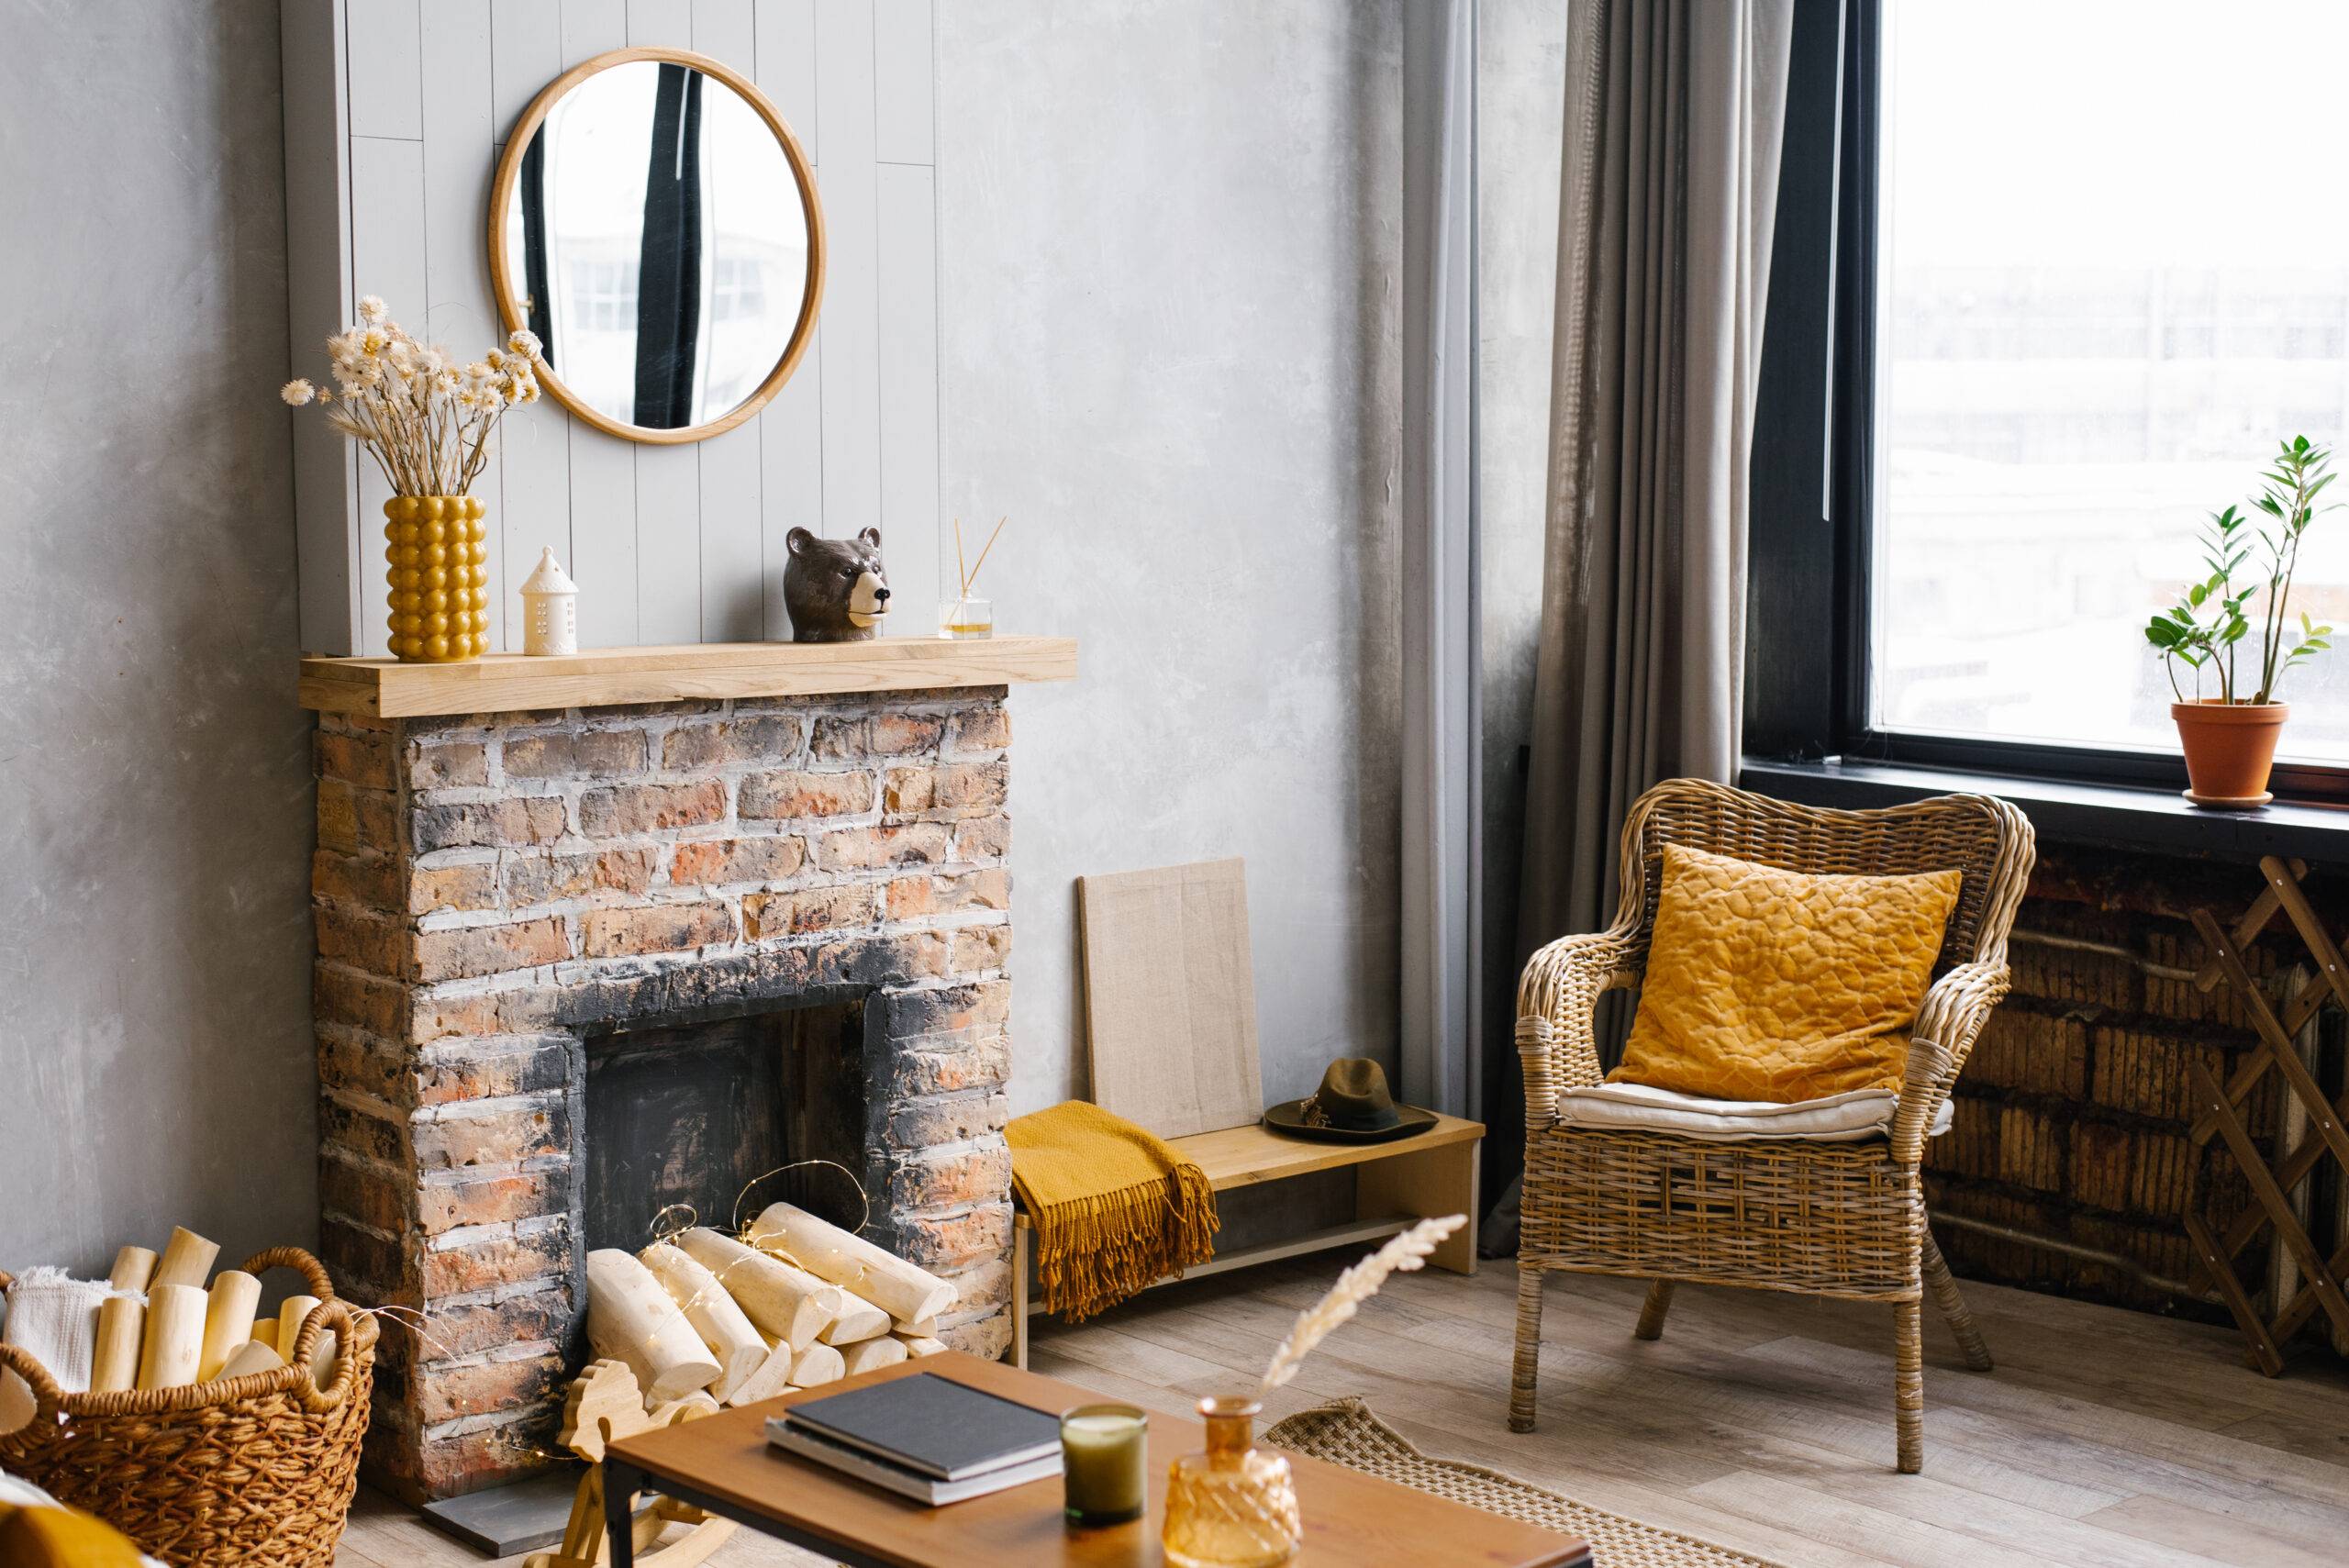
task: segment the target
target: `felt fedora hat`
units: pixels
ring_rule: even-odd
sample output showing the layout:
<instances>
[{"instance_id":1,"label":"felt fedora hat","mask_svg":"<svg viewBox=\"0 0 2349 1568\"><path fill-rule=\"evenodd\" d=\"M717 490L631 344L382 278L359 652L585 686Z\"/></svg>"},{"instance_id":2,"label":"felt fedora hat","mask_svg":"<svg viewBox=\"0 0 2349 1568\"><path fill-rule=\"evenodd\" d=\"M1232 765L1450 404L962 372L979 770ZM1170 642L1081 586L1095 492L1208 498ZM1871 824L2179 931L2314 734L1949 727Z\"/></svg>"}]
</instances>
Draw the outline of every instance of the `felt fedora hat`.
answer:
<instances>
[{"instance_id":1,"label":"felt fedora hat","mask_svg":"<svg viewBox=\"0 0 2349 1568\"><path fill-rule=\"evenodd\" d=\"M1330 1063L1315 1095L1271 1106L1264 1115L1264 1124L1275 1130L1305 1138L1348 1142L1373 1142L1410 1136L1434 1126L1438 1118L1431 1111L1396 1104L1380 1064L1366 1058L1341 1058Z\"/></svg>"}]
</instances>

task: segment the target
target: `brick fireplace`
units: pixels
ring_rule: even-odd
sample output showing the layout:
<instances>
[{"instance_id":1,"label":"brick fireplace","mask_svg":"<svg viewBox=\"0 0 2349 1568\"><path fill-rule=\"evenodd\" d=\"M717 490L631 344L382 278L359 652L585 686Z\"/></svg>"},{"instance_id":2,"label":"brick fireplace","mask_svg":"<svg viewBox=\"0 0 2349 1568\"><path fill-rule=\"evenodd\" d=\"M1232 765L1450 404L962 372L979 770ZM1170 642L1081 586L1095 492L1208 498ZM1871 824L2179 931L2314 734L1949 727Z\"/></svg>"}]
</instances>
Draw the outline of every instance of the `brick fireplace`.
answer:
<instances>
[{"instance_id":1,"label":"brick fireplace","mask_svg":"<svg viewBox=\"0 0 2349 1568\"><path fill-rule=\"evenodd\" d=\"M421 1331L386 1326L367 1462L374 1479L414 1499L506 1482L545 1463L563 1382L581 1359L584 1251L645 1240L607 1234L680 1179L723 1210L737 1174L775 1154L842 1159L871 1195L871 1236L960 1285L941 1337L990 1357L1008 1342L1008 1159L1004 1143L1010 940L1006 688L726 698L406 717L324 711L316 735L318 843L314 865L323 1250L340 1288L364 1304L402 1304L422 1312ZM588 1139L681 1140L653 1186L599 1191ZM682 1151L687 1136L725 1140L706 1173ZM843 1178L829 1195L853 1223L856 1194ZM729 1050L751 1066L740 1087L723 1076Z\"/></svg>"}]
</instances>

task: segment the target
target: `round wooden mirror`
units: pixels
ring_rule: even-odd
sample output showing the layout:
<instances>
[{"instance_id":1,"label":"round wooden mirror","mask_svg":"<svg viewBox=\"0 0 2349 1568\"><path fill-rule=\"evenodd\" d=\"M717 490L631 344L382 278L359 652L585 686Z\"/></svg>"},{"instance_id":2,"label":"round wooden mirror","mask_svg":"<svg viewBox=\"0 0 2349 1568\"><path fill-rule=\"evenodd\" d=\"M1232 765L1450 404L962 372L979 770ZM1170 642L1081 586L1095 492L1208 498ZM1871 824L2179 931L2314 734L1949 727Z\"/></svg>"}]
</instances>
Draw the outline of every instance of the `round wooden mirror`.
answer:
<instances>
[{"instance_id":1,"label":"round wooden mirror","mask_svg":"<svg viewBox=\"0 0 2349 1568\"><path fill-rule=\"evenodd\" d=\"M755 414L791 375L810 339L821 293L826 247L811 170L797 140L773 104L739 72L708 57L670 49L629 49L597 56L562 74L536 97L516 125L495 173L488 221L490 274L506 326L531 329L541 341L545 391L597 428L635 441L696 442L728 430Z\"/></svg>"}]
</instances>

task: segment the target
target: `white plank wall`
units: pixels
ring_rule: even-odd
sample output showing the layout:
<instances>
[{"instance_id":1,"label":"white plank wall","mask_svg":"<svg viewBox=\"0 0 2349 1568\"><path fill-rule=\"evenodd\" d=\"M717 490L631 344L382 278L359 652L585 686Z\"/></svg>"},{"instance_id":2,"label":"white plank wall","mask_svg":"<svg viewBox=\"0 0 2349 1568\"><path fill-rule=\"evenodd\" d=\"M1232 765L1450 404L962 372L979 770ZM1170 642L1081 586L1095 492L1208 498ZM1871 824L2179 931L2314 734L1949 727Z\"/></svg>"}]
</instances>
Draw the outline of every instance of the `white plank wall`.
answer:
<instances>
[{"instance_id":1,"label":"white plank wall","mask_svg":"<svg viewBox=\"0 0 2349 1568\"><path fill-rule=\"evenodd\" d=\"M518 585L551 544L581 584L580 638L588 646L787 637L780 584L790 528L842 537L878 525L905 634L929 630L951 550L941 516L932 0L284 0L288 182L309 220L291 256L295 374L320 374L323 337L337 328L361 294L382 294L402 321L469 355L498 337L484 250L487 190L511 126L538 92L562 70L613 48L653 44L694 49L745 72L774 99L815 163L831 252L818 333L794 377L762 415L717 439L679 447L630 444L586 428L550 402L514 414L477 491L490 502L493 640L519 647ZM304 648L322 652L384 651L381 481L305 410L296 426Z\"/></svg>"}]
</instances>

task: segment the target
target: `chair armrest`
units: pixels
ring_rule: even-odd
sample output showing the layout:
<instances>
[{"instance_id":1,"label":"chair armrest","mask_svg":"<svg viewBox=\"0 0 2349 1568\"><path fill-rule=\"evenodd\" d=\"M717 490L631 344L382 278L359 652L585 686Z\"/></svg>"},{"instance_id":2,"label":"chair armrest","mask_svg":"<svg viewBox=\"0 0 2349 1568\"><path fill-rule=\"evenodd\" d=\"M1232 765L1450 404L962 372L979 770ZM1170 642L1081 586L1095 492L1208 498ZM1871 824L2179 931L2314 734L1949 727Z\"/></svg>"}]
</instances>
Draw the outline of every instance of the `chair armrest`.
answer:
<instances>
[{"instance_id":1,"label":"chair armrest","mask_svg":"<svg viewBox=\"0 0 2349 1568\"><path fill-rule=\"evenodd\" d=\"M1539 1131L1555 1120L1557 1095L1562 1088L1597 1084L1601 1077L1593 1023L1596 998L1607 989L1637 981L1635 929L1620 926L1604 932L1564 937L1546 944L1530 958L1519 987L1517 1039L1524 1079L1528 1134Z\"/></svg>"},{"instance_id":2,"label":"chair armrest","mask_svg":"<svg viewBox=\"0 0 2349 1568\"><path fill-rule=\"evenodd\" d=\"M1920 1163L1927 1133L1940 1106L1947 1098L1979 1031L1995 1006L2008 992L2010 970L2004 962L1958 964L1932 984L1922 1004L1912 1032L1898 1105L1889 1136L1894 1158L1909 1164Z\"/></svg>"}]
</instances>

